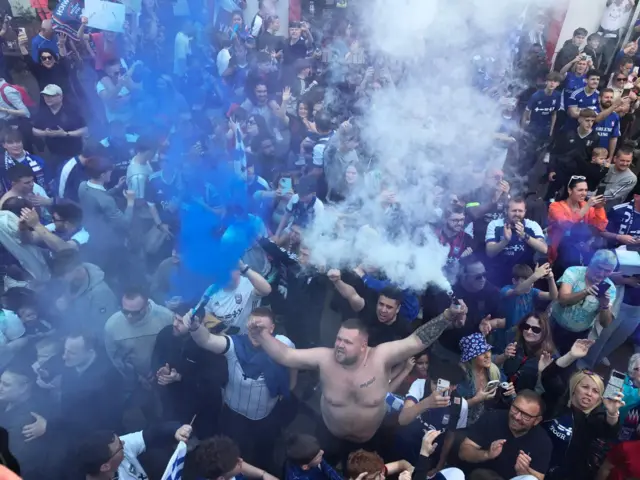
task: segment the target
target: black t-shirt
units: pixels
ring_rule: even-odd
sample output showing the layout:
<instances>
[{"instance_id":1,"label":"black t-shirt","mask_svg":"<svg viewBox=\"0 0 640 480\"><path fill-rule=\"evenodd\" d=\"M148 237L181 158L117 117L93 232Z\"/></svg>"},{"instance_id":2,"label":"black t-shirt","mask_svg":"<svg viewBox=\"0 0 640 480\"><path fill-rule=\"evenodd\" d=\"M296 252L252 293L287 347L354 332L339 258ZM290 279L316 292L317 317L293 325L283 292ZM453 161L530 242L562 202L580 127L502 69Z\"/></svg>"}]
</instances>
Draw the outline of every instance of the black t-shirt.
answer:
<instances>
[{"instance_id":1,"label":"black t-shirt","mask_svg":"<svg viewBox=\"0 0 640 480\"><path fill-rule=\"evenodd\" d=\"M74 131L87 126L83 118L73 106L64 103L62 107L55 115L47 106L41 107L32 124L36 129L43 130L49 129L54 130L61 128L67 132ZM51 153L66 158L70 158L80 153L82 149L82 137L73 137L64 136L60 137L45 137L45 141Z\"/></svg>"},{"instance_id":2,"label":"black t-shirt","mask_svg":"<svg viewBox=\"0 0 640 480\"><path fill-rule=\"evenodd\" d=\"M515 464L520 451L526 452L531 458L530 468L545 475L549 467L552 449L552 444L546 432L540 425L536 426L524 435L519 437L514 437L508 427L508 418L509 412L505 410L493 410L483 414L474 425L470 427L467 437L484 450L488 450L492 442L502 439L506 440L501 453L495 460L475 464L476 468L484 468L494 471L503 478L508 479L516 477Z\"/></svg>"},{"instance_id":3,"label":"black t-shirt","mask_svg":"<svg viewBox=\"0 0 640 480\"><path fill-rule=\"evenodd\" d=\"M301 37L297 42L291 45L289 41L285 41L283 47L283 64L288 66L294 64L296 60L306 58L307 52L307 48L305 40Z\"/></svg>"},{"instance_id":4,"label":"black t-shirt","mask_svg":"<svg viewBox=\"0 0 640 480\"><path fill-rule=\"evenodd\" d=\"M368 345L374 347L387 342L400 340L409 336L412 332L411 323L405 318L400 315L397 316L395 321L391 324L383 324L378 319L374 309L373 316L367 312L366 306L361 313L361 317L368 327L369 331Z\"/></svg>"},{"instance_id":5,"label":"black t-shirt","mask_svg":"<svg viewBox=\"0 0 640 480\"><path fill-rule=\"evenodd\" d=\"M453 289L456 297L464 301L468 309L464 327L446 330L442 334L438 339L442 346L453 352L460 352L459 346L459 342L462 338L471 334L479 332L479 326L481 322L487 315L491 315L491 318L500 318L500 297L499 290L491 284L487 282L482 290L478 292L469 292L464 289L458 284L454 285ZM445 307L449 306L448 302Z\"/></svg>"}]
</instances>

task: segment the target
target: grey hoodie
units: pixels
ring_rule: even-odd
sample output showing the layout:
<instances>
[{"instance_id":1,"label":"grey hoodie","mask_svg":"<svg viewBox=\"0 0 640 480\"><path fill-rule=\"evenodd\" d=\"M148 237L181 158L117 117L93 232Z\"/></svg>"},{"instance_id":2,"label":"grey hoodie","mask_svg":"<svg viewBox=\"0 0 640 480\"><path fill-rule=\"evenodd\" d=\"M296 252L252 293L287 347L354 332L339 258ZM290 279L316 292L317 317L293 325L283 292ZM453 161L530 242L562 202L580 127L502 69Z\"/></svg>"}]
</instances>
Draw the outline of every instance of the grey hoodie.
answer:
<instances>
[{"instance_id":1,"label":"grey hoodie","mask_svg":"<svg viewBox=\"0 0 640 480\"><path fill-rule=\"evenodd\" d=\"M119 302L115 295L104 280L104 272L94 264L88 263L81 264L86 270L89 277L89 281L86 287L70 304L64 314L65 319L71 326L80 327L97 336L97 338L102 338L106 321L112 315L120 308Z\"/></svg>"},{"instance_id":2,"label":"grey hoodie","mask_svg":"<svg viewBox=\"0 0 640 480\"><path fill-rule=\"evenodd\" d=\"M150 373L152 352L154 348L157 334L165 327L173 323L173 312L149 299L148 310L144 317L134 322L130 321L119 311L113 314L108 320L105 326L105 346L108 354L115 367L129 381L134 383L137 379L137 374L145 377Z\"/></svg>"}]
</instances>

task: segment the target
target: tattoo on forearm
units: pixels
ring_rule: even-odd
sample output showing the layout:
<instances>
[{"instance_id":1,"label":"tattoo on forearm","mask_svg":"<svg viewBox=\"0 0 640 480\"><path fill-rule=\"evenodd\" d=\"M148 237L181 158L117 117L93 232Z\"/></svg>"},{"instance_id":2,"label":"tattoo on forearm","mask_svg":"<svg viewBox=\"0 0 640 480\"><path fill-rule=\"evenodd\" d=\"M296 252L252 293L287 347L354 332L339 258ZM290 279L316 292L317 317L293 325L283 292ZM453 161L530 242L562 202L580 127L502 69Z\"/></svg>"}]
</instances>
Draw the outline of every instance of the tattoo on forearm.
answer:
<instances>
[{"instance_id":1,"label":"tattoo on forearm","mask_svg":"<svg viewBox=\"0 0 640 480\"><path fill-rule=\"evenodd\" d=\"M375 376L373 377L364 383L360 384L359 387L361 388L365 388L371 385L375 382L376 378Z\"/></svg>"},{"instance_id":2,"label":"tattoo on forearm","mask_svg":"<svg viewBox=\"0 0 640 480\"><path fill-rule=\"evenodd\" d=\"M414 333L426 347L427 347L434 343L437 339L447 328L450 324L450 322L445 316L444 312L417 329Z\"/></svg>"}]
</instances>

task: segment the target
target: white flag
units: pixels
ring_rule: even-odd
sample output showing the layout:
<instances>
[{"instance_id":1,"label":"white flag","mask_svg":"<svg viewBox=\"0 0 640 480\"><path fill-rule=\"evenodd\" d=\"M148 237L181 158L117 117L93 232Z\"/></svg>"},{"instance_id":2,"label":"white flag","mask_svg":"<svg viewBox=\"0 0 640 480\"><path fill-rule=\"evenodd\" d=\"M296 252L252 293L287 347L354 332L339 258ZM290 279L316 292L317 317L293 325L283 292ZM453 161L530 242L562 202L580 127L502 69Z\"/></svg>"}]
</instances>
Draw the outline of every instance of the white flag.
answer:
<instances>
[{"instance_id":1,"label":"white flag","mask_svg":"<svg viewBox=\"0 0 640 480\"><path fill-rule=\"evenodd\" d=\"M187 451L187 445L181 441L178 445L170 460L164 473L161 480L180 480L182 477L182 472Z\"/></svg>"}]
</instances>

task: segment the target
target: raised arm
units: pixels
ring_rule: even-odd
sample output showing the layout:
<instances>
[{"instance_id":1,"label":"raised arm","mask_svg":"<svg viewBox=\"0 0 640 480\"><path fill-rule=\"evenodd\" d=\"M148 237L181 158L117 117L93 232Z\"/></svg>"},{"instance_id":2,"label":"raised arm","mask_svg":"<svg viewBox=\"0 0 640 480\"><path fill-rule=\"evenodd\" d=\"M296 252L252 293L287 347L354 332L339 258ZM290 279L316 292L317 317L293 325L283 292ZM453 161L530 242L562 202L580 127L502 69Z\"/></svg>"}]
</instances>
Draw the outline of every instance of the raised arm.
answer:
<instances>
[{"instance_id":1,"label":"raised arm","mask_svg":"<svg viewBox=\"0 0 640 480\"><path fill-rule=\"evenodd\" d=\"M249 334L252 339L261 345L265 352L275 361L280 364L289 368L299 370L303 369L308 370L318 369L323 356L328 354L329 350L325 348L297 349L291 348L278 340L269 332L261 322L259 317L250 318L248 326Z\"/></svg>"},{"instance_id":2,"label":"raised arm","mask_svg":"<svg viewBox=\"0 0 640 480\"><path fill-rule=\"evenodd\" d=\"M463 301L459 300L460 305L453 305L436 317L428 321L417 329L409 336L401 340L384 343L376 347L378 354L382 355L387 365L392 366L402 362L433 344L446 329L455 327L458 328L462 326L466 320L467 308Z\"/></svg>"},{"instance_id":3,"label":"raised arm","mask_svg":"<svg viewBox=\"0 0 640 480\"><path fill-rule=\"evenodd\" d=\"M337 269L330 269L327 273L328 278L332 281L339 294L348 301L352 309L356 312L360 312L365 306L365 300L359 296L354 287L345 283L341 278L341 272Z\"/></svg>"},{"instance_id":4,"label":"raised arm","mask_svg":"<svg viewBox=\"0 0 640 480\"><path fill-rule=\"evenodd\" d=\"M229 339L225 336L211 334L203 324L202 326L202 319L193 315L191 311L188 311L183 317L183 324L188 327L192 338L198 346L215 354L223 354L229 348Z\"/></svg>"}]
</instances>

